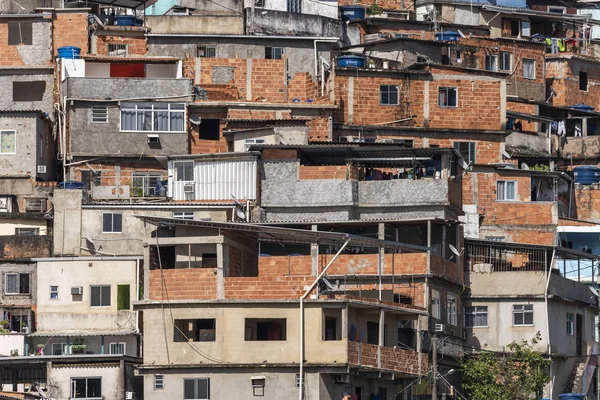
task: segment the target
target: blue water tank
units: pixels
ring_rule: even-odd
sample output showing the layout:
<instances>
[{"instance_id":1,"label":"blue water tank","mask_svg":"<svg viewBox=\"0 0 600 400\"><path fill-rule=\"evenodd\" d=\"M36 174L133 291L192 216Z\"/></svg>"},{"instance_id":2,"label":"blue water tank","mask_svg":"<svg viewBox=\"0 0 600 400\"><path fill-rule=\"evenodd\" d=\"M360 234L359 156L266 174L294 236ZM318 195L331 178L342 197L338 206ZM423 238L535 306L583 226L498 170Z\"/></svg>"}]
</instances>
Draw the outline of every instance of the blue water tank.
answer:
<instances>
[{"instance_id":1,"label":"blue water tank","mask_svg":"<svg viewBox=\"0 0 600 400\"><path fill-rule=\"evenodd\" d=\"M573 393L567 393L563 394L560 394L559 397L560 400L585 400L586 396L585 394Z\"/></svg>"},{"instance_id":2,"label":"blue water tank","mask_svg":"<svg viewBox=\"0 0 600 400\"><path fill-rule=\"evenodd\" d=\"M592 112L594 111L594 107L584 104L577 104L575 105L569 106L570 109L578 110L579 111Z\"/></svg>"},{"instance_id":3,"label":"blue water tank","mask_svg":"<svg viewBox=\"0 0 600 400\"><path fill-rule=\"evenodd\" d=\"M458 32L450 31L445 31L441 32L435 33L435 36L436 40L445 41L457 41L460 39L460 35Z\"/></svg>"},{"instance_id":4,"label":"blue water tank","mask_svg":"<svg viewBox=\"0 0 600 400\"><path fill-rule=\"evenodd\" d=\"M65 46L58 48L57 53L59 58L76 59L80 58L80 53L81 49L79 47L71 46Z\"/></svg>"},{"instance_id":5,"label":"blue water tank","mask_svg":"<svg viewBox=\"0 0 600 400\"><path fill-rule=\"evenodd\" d=\"M347 21L365 19L366 15L366 11L365 7L359 6L342 6L342 20Z\"/></svg>"},{"instance_id":6,"label":"blue water tank","mask_svg":"<svg viewBox=\"0 0 600 400\"><path fill-rule=\"evenodd\" d=\"M600 183L600 168L593 166L580 166L574 168L574 175L575 183L578 184L588 185Z\"/></svg>"},{"instance_id":7,"label":"blue water tank","mask_svg":"<svg viewBox=\"0 0 600 400\"><path fill-rule=\"evenodd\" d=\"M365 58L363 57L358 56L354 55L347 55L343 56L339 56L337 59L337 66L340 67L351 67L364 68L365 64Z\"/></svg>"},{"instance_id":8,"label":"blue water tank","mask_svg":"<svg viewBox=\"0 0 600 400\"><path fill-rule=\"evenodd\" d=\"M67 181L63 182L60 182L58 186L62 189L84 189L86 185L85 184L84 182L76 181Z\"/></svg>"},{"instance_id":9,"label":"blue water tank","mask_svg":"<svg viewBox=\"0 0 600 400\"><path fill-rule=\"evenodd\" d=\"M115 16L114 19L114 25L117 26L134 26L136 20L135 16L124 15L122 16Z\"/></svg>"}]
</instances>

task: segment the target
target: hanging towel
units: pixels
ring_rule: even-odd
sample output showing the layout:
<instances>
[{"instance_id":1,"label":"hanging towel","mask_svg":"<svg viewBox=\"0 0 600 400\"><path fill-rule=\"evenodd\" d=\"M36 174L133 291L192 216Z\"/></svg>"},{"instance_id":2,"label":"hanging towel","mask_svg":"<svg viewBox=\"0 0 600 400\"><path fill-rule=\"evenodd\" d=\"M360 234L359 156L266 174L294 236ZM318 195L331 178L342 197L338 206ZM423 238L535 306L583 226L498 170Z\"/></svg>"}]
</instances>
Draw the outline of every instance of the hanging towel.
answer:
<instances>
[{"instance_id":1,"label":"hanging towel","mask_svg":"<svg viewBox=\"0 0 600 400\"><path fill-rule=\"evenodd\" d=\"M557 39L557 45L558 49L560 52L564 52L566 51L566 47L564 39Z\"/></svg>"},{"instance_id":2,"label":"hanging towel","mask_svg":"<svg viewBox=\"0 0 600 400\"><path fill-rule=\"evenodd\" d=\"M564 120L560 120L558 124L558 130L557 134L560 136L562 136L566 134L565 122Z\"/></svg>"}]
</instances>

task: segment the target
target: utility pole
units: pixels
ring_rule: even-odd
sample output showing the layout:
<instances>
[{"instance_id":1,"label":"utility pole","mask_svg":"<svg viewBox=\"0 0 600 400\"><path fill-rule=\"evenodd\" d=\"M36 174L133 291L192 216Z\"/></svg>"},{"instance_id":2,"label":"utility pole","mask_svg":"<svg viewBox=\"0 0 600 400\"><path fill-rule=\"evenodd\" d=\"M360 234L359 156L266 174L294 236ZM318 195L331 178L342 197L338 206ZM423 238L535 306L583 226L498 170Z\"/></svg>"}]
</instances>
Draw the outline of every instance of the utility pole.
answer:
<instances>
[{"instance_id":1,"label":"utility pole","mask_svg":"<svg viewBox=\"0 0 600 400\"><path fill-rule=\"evenodd\" d=\"M437 400L437 335L433 333L432 338L432 354L433 352L432 359L432 389L431 400Z\"/></svg>"}]
</instances>

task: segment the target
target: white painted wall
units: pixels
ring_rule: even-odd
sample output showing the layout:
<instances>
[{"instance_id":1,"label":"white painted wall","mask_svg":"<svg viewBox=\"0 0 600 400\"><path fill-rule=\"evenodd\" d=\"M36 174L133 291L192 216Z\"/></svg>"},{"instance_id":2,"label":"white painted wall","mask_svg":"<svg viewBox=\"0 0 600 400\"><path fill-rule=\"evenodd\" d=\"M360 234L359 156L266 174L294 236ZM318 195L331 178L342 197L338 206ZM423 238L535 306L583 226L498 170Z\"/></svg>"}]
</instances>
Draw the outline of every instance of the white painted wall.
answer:
<instances>
[{"instance_id":1,"label":"white painted wall","mask_svg":"<svg viewBox=\"0 0 600 400\"><path fill-rule=\"evenodd\" d=\"M146 64L146 78L179 78L178 64L174 63L172 64Z\"/></svg>"},{"instance_id":2,"label":"white painted wall","mask_svg":"<svg viewBox=\"0 0 600 400\"><path fill-rule=\"evenodd\" d=\"M137 324L135 312L125 310L117 311L117 285L130 284L130 301L135 301L137 297L136 261L132 260L88 261L58 259L54 261L38 261L38 277L37 296L38 300L37 315L37 331L92 331L96 330L115 331L135 330ZM109 307L90 307L92 285L111 285L111 299ZM58 299L50 299L50 285L59 287ZM71 295L71 287L83 287L83 296Z\"/></svg>"},{"instance_id":3,"label":"white painted wall","mask_svg":"<svg viewBox=\"0 0 600 400\"><path fill-rule=\"evenodd\" d=\"M39 228L39 235L47 235L47 228L45 220L35 219L28 220L18 219L2 219L0 225L0 236L5 236L16 235L16 228Z\"/></svg>"},{"instance_id":4,"label":"white painted wall","mask_svg":"<svg viewBox=\"0 0 600 400\"><path fill-rule=\"evenodd\" d=\"M20 356L24 355L24 342L25 336L22 334L0 334L0 357L9 356L11 351L17 349L19 353L17 354Z\"/></svg>"},{"instance_id":5,"label":"white painted wall","mask_svg":"<svg viewBox=\"0 0 600 400\"><path fill-rule=\"evenodd\" d=\"M47 384L53 387L49 393L49 397L59 400L70 400L70 386L71 378L80 377L101 377L102 381L102 393L103 399L124 399L125 397L123 388L124 384L124 372L119 366L118 360L114 365L99 366L97 367L92 365L84 367L79 367L59 368L53 367L48 369L48 373Z\"/></svg>"},{"instance_id":6,"label":"white painted wall","mask_svg":"<svg viewBox=\"0 0 600 400\"><path fill-rule=\"evenodd\" d=\"M329 18L338 19L338 4L337 0L302 0L302 14L311 14ZM287 0L264 0L264 5L261 9L275 10L280 11L287 11ZM244 0L244 7L250 9L252 0Z\"/></svg>"},{"instance_id":7,"label":"white painted wall","mask_svg":"<svg viewBox=\"0 0 600 400\"><path fill-rule=\"evenodd\" d=\"M86 62L85 65L85 77L110 77L110 63L104 63Z\"/></svg>"}]
</instances>

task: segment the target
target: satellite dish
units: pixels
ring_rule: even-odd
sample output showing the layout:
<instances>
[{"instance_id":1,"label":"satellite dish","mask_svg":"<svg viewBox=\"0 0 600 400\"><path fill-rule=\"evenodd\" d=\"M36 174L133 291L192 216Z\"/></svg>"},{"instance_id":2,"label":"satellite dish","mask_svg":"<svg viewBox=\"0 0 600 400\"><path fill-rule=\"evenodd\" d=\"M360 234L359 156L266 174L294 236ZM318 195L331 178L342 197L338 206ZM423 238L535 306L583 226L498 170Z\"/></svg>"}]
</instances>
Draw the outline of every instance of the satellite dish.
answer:
<instances>
[{"instance_id":1,"label":"satellite dish","mask_svg":"<svg viewBox=\"0 0 600 400\"><path fill-rule=\"evenodd\" d=\"M461 158L459 162L460 162L461 167L465 170L469 169L470 167L470 165L464 161L465 160Z\"/></svg>"},{"instance_id":2,"label":"satellite dish","mask_svg":"<svg viewBox=\"0 0 600 400\"><path fill-rule=\"evenodd\" d=\"M449 244L449 247L452 252L453 253L458 257L462 256L461 255L460 253L453 245Z\"/></svg>"},{"instance_id":3,"label":"satellite dish","mask_svg":"<svg viewBox=\"0 0 600 400\"><path fill-rule=\"evenodd\" d=\"M196 125L200 125L202 121L202 118L197 114L190 114L189 116L189 120L191 124Z\"/></svg>"},{"instance_id":4,"label":"satellite dish","mask_svg":"<svg viewBox=\"0 0 600 400\"><path fill-rule=\"evenodd\" d=\"M503 156L507 159L511 159L511 157L506 151L502 149L501 152Z\"/></svg>"},{"instance_id":5,"label":"satellite dish","mask_svg":"<svg viewBox=\"0 0 600 400\"><path fill-rule=\"evenodd\" d=\"M245 219L246 217L245 213L239 209L236 208L235 211L237 217L241 219Z\"/></svg>"},{"instance_id":6,"label":"satellite dish","mask_svg":"<svg viewBox=\"0 0 600 400\"><path fill-rule=\"evenodd\" d=\"M529 166L525 163L522 163L521 165L521 169L524 170L529 170Z\"/></svg>"},{"instance_id":7,"label":"satellite dish","mask_svg":"<svg viewBox=\"0 0 600 400\"><path fill-rule=\"evenodd\" d=\"M589 288L596 297L600 297L600 295L596 289L590 286L588 286Z\"/></svg>"}]
</instances>

